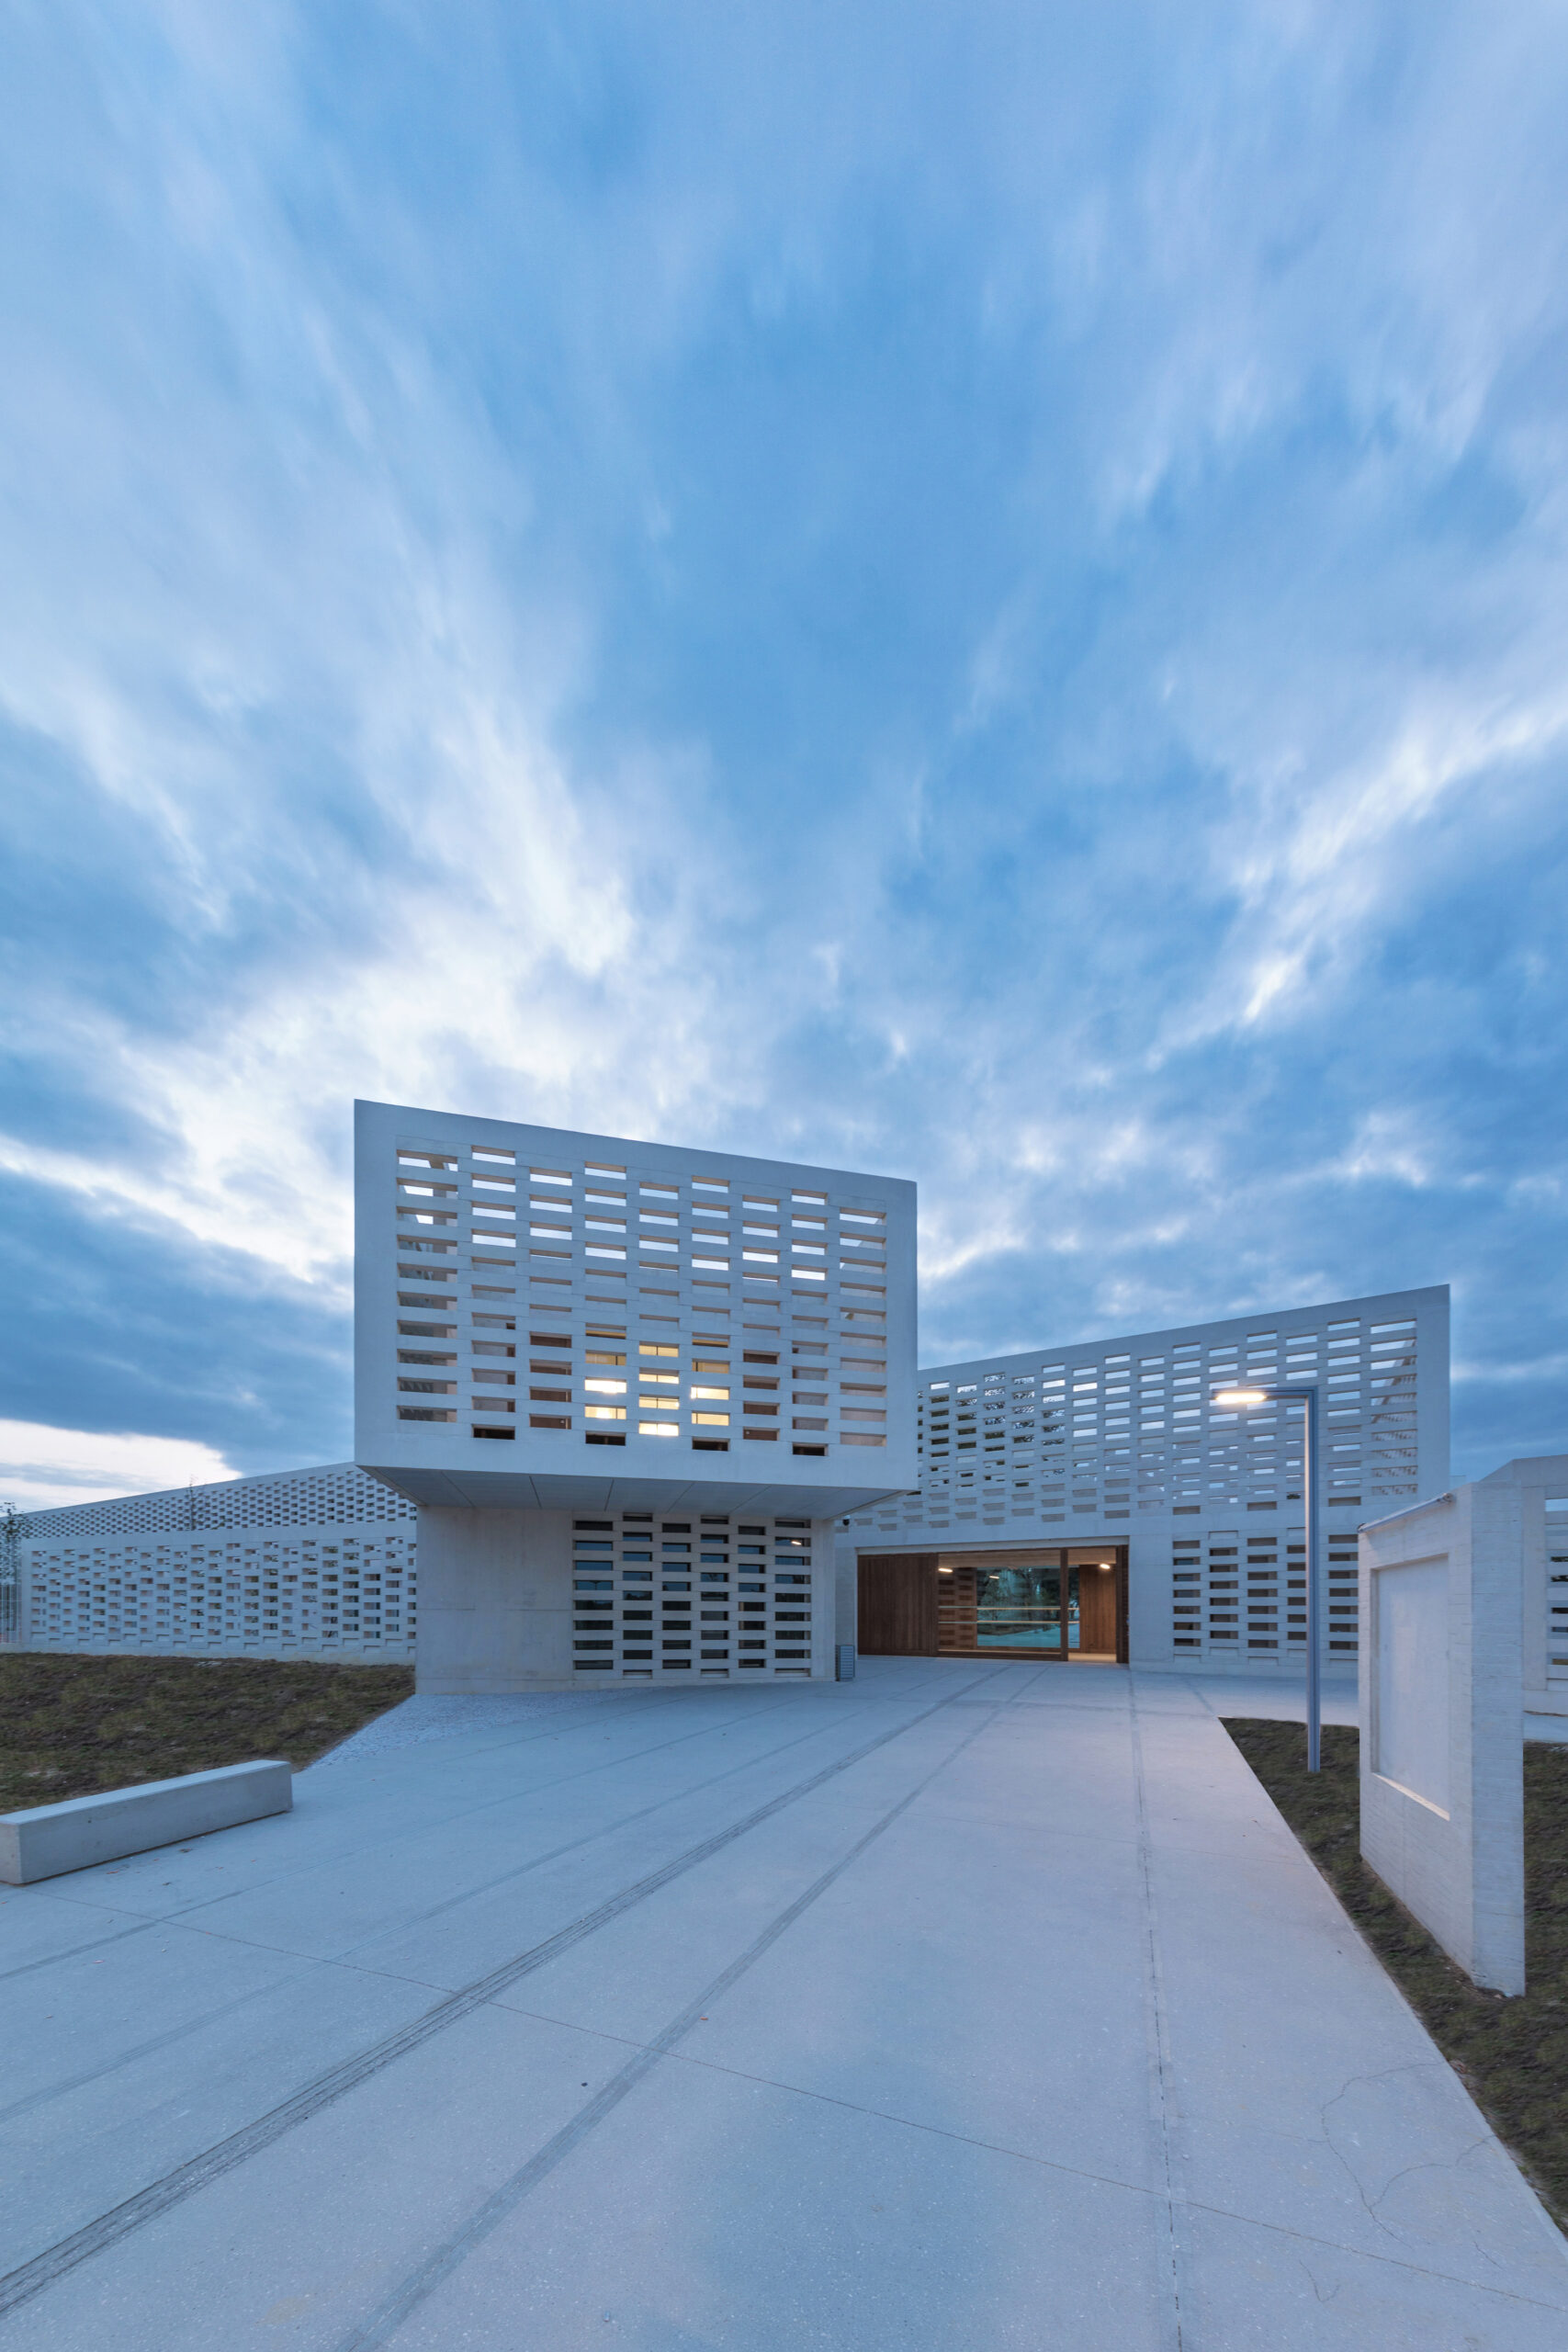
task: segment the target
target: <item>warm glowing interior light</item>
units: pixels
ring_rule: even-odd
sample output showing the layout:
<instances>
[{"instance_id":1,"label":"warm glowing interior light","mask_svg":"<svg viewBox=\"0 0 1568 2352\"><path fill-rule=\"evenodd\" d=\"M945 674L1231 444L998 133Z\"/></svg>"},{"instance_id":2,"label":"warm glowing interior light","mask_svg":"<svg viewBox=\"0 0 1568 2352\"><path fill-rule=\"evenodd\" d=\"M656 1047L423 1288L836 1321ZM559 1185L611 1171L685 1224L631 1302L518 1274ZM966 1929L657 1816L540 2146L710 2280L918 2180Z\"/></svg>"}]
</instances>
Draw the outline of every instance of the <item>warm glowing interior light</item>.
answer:
<instances>
[{"instance_id":1,"label":"warm glowing interior light","mask_svg":"<svg viewBox=\"0 0 1568 2352\"><path fill-rule=\"evenodd\" d=\"M1230 1387L1214 1392L1212 1402L1219 1406L1241 1408L1253 1406L1269 1401L1266 1390L1254 1387Z\"/></svg>"}]
</instances>

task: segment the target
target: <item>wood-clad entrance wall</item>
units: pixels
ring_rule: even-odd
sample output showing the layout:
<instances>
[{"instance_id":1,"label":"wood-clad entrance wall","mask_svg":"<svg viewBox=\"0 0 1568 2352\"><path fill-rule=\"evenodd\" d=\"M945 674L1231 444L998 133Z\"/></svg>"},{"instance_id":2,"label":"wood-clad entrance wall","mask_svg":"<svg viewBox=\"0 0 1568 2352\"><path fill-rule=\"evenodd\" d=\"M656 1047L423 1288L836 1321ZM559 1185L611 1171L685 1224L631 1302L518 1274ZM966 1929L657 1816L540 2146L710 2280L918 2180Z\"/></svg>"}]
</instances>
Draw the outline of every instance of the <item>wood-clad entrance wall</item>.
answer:
<instances>
[{"instance_id":1,"label":"wood-clad entrance wall","mask_svg":"<svg viewBox=\"0 0 1568 2352\"><path fill-rule=\"evenodd\" d=\"M1122 1554L1112 1572L1097 1575L1084 1575L1079 1581L1079 1645L1081 1653L1112 1657L1120 1663L1126 1663L1126 1643L1124 1619L1125 1561Z\"/></svg>"},{"instance_id":2,"label":"wood-clad entrance wall","mask_svg":"<svg viewBox=\"0 0 1568 2352\"><path fill-rule=\"evenodd\" d=\"M862 1556L859 1562L858 1647L863 1655L908 1656L937 1655L939 1647L937 1555L933 1553Z\"/></svg>"},{"instance_id":3,"label":"wood-clad entrance wall","mask_svg":"<svg viewBox=\"0 0 1568 2352\"><path fill-rule=\"evenodd\" d=\"M1002 1656L1037 1660L1127 1662L1127 1546L1104 1544L963 1554L934 1553L859 1555L859 1649L866 1656Z\"/></svg>"}]
</instances>

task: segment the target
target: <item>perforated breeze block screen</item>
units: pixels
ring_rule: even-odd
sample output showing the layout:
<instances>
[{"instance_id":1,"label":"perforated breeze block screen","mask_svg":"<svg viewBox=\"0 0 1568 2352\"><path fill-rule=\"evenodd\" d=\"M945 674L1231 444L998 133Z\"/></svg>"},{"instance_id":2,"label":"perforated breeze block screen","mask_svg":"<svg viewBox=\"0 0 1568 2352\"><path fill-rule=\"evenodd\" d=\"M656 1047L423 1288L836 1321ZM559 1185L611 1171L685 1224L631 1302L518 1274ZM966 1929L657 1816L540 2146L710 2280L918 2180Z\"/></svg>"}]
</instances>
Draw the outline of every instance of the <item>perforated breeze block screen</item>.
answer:
<instances>
[{"instance_id":1,"label":"perforated breeze block screen","mask_svg":"<svg viewBox=\"0 0 1568 2352\"><path fill-rule=\"evenodd\" d=\"M555 1507L677 1502L684 1496L823 1516L911 1484L915 1476L915 1187L898 1180L366 1102L356 1106L356 1457L428 1503Z\"/></svg>"},{"instance_id":2,"label":"perforated breeze block screen","mask_svg":"<svg viewBox=\"0 0 1568 2352\"><path fill-rule=\"evenodd\" d=\"M348 1464L71 1506L29 1516L20 1565L27 1590L25 1637L33 1649L206 1656L304 1657L382 1662L412 1660L415 1642L416 1508Z\"/></svg>"}]
</instances>

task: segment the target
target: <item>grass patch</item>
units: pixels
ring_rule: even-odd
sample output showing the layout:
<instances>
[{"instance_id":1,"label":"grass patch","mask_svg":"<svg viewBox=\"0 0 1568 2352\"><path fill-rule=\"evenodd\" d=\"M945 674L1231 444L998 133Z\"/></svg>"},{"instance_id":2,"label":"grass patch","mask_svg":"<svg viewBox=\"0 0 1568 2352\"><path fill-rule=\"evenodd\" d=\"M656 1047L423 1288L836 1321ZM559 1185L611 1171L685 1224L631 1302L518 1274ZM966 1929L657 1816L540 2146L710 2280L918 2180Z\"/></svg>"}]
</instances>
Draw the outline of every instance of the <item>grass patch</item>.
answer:
<instances>
[{"instance_id":1,"label":"grass patch","mask_svg":"<svg viewBox=\"0 0 1568 2352\"><path fill-rule=\"evenodd\" d=\"M412 1667L22 1653L0 1656L0 1813L268 1756L285 1758L298 1770L413 1690Z\"/></svg>"},{"instance_id":2,"label":"grass patch","mask_svg":"<svg viewBox=\"0 0 1568 2352\"><path fill-rule=\"evenodd\" d=\"M1568 1747L1529 1742L1524 1748L1527 1993L1517 1999L1478 1990L1362 1860L1359 1852L1359 1732L1354 1727L1323 1726L1320 1774L1307 1774L1303 1725L1254 1719L1228 1719L1224 1726L1296 1835L1559 2222L1568 2229Z\"/></svg>"}]
</instances>

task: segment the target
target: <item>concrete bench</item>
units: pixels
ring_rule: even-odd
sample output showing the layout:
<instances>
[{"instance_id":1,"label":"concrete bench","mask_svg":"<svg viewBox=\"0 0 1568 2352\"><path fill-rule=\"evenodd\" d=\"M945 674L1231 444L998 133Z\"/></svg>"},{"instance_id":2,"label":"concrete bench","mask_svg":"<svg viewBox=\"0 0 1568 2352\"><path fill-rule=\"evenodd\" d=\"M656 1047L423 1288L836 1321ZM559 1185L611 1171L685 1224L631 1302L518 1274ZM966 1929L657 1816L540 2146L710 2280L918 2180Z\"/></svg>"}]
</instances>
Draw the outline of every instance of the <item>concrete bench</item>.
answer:
<instances>
[{"instance_id":1,"label":"concrete bench","mask_svg":"<svg viewBox=\"0 0 1568 2352\"><path fill-rule=\"evenodd\" d=\"M21 1884L73 1871L291 1809L291 1768L287 1762L269 1758L93 1794L0 1815L0 1883Z\"/></svg>"}]
</instances>

